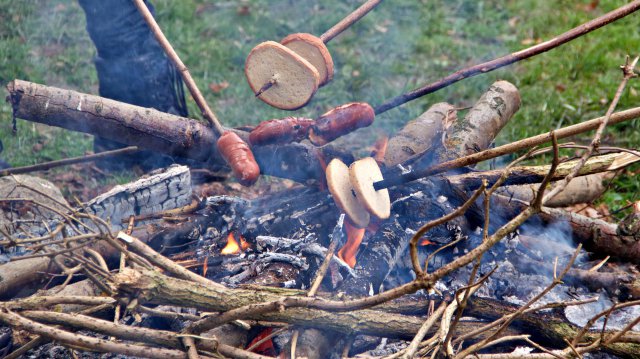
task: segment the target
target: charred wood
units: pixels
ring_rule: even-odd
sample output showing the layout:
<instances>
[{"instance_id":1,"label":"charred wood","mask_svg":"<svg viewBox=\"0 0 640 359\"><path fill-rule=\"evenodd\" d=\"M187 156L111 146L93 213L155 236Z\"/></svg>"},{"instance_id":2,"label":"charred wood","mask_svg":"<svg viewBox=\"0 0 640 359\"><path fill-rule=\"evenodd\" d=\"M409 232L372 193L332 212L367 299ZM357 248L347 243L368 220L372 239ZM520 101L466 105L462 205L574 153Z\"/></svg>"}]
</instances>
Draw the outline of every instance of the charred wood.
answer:
<instances>
[{"instance_id":1,"label":"charred wood","mask_svg":"<svg viewBox=\"0 0 640 359\"><path fill-rule=\"evenodd\" d=\"M118 186L88 202L84 207L85 212L110 221L115 231L123 227L122 219L134 215L147 214L183 206L191 202L191 186L188 168L183 166L174 166L163 172L157 173L125 185ZM0 265L0 297L6 298L16 294L18 290L27 288L33 290L34 285L46 278L47 274L57 274L60 270L53 262L51 258L46 256L9 262ZM109 258L120 253L116 249L102 241L89 245L104 257ZM34 236L40 236L48 234L46 228L34 228L30 234ZM55 228L58 223L52 223L48 228ZM87 227L95 226L91 222L87 221Z\"/></svg>"}]
</instances>

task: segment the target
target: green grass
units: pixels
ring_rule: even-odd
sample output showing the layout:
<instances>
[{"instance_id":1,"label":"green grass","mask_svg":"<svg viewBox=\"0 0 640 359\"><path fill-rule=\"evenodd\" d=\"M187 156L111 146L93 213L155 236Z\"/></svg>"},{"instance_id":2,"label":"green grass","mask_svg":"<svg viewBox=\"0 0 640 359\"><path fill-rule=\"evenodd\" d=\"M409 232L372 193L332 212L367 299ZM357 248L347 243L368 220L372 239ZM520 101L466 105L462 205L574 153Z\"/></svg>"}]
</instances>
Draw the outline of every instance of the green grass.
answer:
<instances>
[{"instance_id":1,"label":"green grass","mask_svg":"<svg viewBox=\"0 0 640 359\"><path fill-rule=\"evenodd\" d=\"M349 101L365 101L374 105L461 68L524 48L533 41L543 41L627 2L604 0L591 12L583 8L592 1L492 0L390 0L384 2L365 18L328 44L336 66L335 78L330 84L320 89L309 105L296 112L296 116L316 116L333 107ZM514 82L521 91L523 103L520 111L498 137L497 142L504 143L602 115L621 78L619 68L627 54L637 55L640 49L640 15L635 14L555 50L513 66L466 80L379 116L374 125L343 141L368 146L378 135L395 130L436 102L447 101L462 107L471 105L494 80L504 79ZM256 44L266 40L279 40L293 31L320 34L362 2L353 0L298 1L272 0L237 1L159 0L154 2L159 23L183 60L188 65L205 96L223 122L229 125L254 124L266 119L288 116L293 113L271 108L254 98L244 78L243 67L245 57ZM97 94L97 81L92 59L95 50L84 29L84 15L76 2L57 0L0 0L0 83L18 78ZM11 135L11 112L8 103L0 106L0 135L5 149L2 156L15 166L79 154L90 149L90 137L19 121L17 136ZM609 128L604 142L634 148L640 144L639 120ZM628 177L617 182L617 194L606 199L612 207L621 206L640 190L637 180ZM636 80L631 82L618 107L622 109L637 105L640 88ZM207 88L209 83L229 82L228 87L216 94ZM43 150L32 152L33 144L43 142ZM190 111L194 116L199 113L191 102ZM248 12L238 10L247 5Z\"/></svg>"}]
</instances>

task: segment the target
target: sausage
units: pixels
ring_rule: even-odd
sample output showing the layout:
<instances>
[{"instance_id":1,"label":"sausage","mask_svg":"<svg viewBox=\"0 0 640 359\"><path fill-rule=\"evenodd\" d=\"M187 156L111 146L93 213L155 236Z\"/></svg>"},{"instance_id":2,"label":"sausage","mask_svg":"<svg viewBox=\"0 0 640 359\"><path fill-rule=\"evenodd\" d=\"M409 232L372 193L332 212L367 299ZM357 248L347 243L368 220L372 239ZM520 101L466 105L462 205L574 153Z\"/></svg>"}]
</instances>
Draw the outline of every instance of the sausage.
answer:
<instances>
[{"instance_id":1,"label":"sausage","mask_svg":"<svg viewBox=\"0 0 640 359\"><path fill-rule=\"evenodd\" d=\"M307 137L309 129L316 122L312 119L299 117L288 117L281 119L274 119L262 122L255 128L251 132L249 138L251 144L254 145L280 144L294 142L299 142Z\"/></svg>"},{"instance_id":2,"label":"sausage","mask_svg":"<svg viewBox=\"0 0 640 359\"><path fill-rule=\"evenodd\" d=\"M350 103L334 108L319 117L309 131L309 138L313 144L319 146L324 145L343 135L351 132L359 128L368 126L372 124L375 117L375 113L373 109L369 104L360 102Z\"/></svg>"},{"instance_id":3,"label":"sausage","mask_svg":"<svg viewBox=\"0 0 640 359\"><path fill-rule=\"evenodd\" d=\"M242 184L246 186L252 185L258 178L260 174L260 169L249 146L235 133L230 131L226 131L220 137L217 142L217 147L220 153L232 170L235 176L239 181Z\"/></svg>"}]
</instances>

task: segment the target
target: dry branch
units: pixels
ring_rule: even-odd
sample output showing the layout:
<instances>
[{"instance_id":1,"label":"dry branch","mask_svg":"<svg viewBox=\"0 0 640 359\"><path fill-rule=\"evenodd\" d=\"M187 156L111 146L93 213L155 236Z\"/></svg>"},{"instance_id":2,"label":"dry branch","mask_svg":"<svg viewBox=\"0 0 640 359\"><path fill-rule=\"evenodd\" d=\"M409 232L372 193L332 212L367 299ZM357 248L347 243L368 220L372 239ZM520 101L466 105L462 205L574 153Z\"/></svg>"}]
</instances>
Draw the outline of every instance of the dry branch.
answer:
<instances>
[{"instance_id":1,"label":"dry branch","mask_svg":"<svg viewBox=\"0 0 640 359\"><path fill-rule=\"evenodd\" d=\"M241 289L227 289L208 287L188 281L168 277L156 272L127 270L114 276L112 285L121 293L137 293L140 302L145 303L191 307L210 312L228 311L235 308L257 303L264 303L280 301L287 310L265 314L256 314L252 319L280 322L293 323L310 327L333 330L344 333L354 332L389 337L397 337L412 338L423 322L417 318L399 315L390 315L382 312L371 310L359 310L357 316L347 313L334 313L317 309L299 308L288 308L287 303L281 296L270 292Z\"/></svg>"}]
</instances>

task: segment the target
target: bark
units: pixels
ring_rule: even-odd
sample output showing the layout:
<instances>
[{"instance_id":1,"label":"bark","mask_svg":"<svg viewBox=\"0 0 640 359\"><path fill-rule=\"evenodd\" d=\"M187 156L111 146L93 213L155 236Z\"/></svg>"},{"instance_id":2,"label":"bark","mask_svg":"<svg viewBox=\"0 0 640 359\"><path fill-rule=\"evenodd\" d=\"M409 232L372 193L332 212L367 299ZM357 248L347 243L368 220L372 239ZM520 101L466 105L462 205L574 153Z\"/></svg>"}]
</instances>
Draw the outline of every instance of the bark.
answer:
<instances>
[{"instance_id":1,"label":"bark","mask_svg":"<svg viewBox=\"0 0 640 359\"><path fill-rule=\"evenodd\" d=\"M7 85L10 94L9 99L13 107L14 115L22 119L91 134L130 145L138 146L149 150L208 163L214 169L227 167L216 146L216 137L211 128L195 120L177 116L151 109L132 105L92 95L42 85L20 80L14 80ZM318 157L326 157L327 161L334 157L339 157L348 162L354 161L351 156L336 151L330 147L319 149L311 145L294 143L285 145L255 146L252 150L263 174L287 178L301 182L322 178L325 174ZM248 133L238 130L233 131L248 142Z\"/></svg>"},{"instance_id":2,"label":"bark","mask_svg":"<svg viewBox=\"0 0 640 359\"><path fill-rule=\"evenodd\" d=\"M443 159L457 158L479 152L488 148L499 132L520 107L520 94L514 85L506 81L496 81L481 97L464 118L457 121L447 130L447 137L445 141L445 152Z\"/></svg>"},{"instance_id":3,"label":"bark","mask_svg":"<svg viewBox=\"0 0 640 359\"><path fill-rule=\"evenodd\" d=\"M409 122L389 140L384 158L384 162L386 166L391 167L403 163L413 157L422 155L441 144L442 134L448 125L457 119L456 109L451 105L446 103L437 103L430 107L429 109L414 120Z\"/></svg>"},{"instance_id":4,"label":"bark","mask_svg":"<svg viewBox=\"0 0 640 359\"><path fill-rule=\"evenodd\" d=\"M183 206L191 202L191 187L189 171L187 167L181 166L170 167L167 171L146 177L125 185L118 186L88 202L85 207L88 212L111 222L114 231L123 228L122 219L127 218L131 215L147 214ZM49 257L34 258L14 261L0 265L0 298L7 298L26 288L31 289L46 277L48 273L59 273L59 269L54 265ZM101 241L90 246L106 258L119 254L114 248ZM32 235L41 237L45 232L45 228L40 229L34 229ZM48 228L56 228L55 223ZM88 227L94 225L87 222Z\"/></svg>"}]
</instances>

